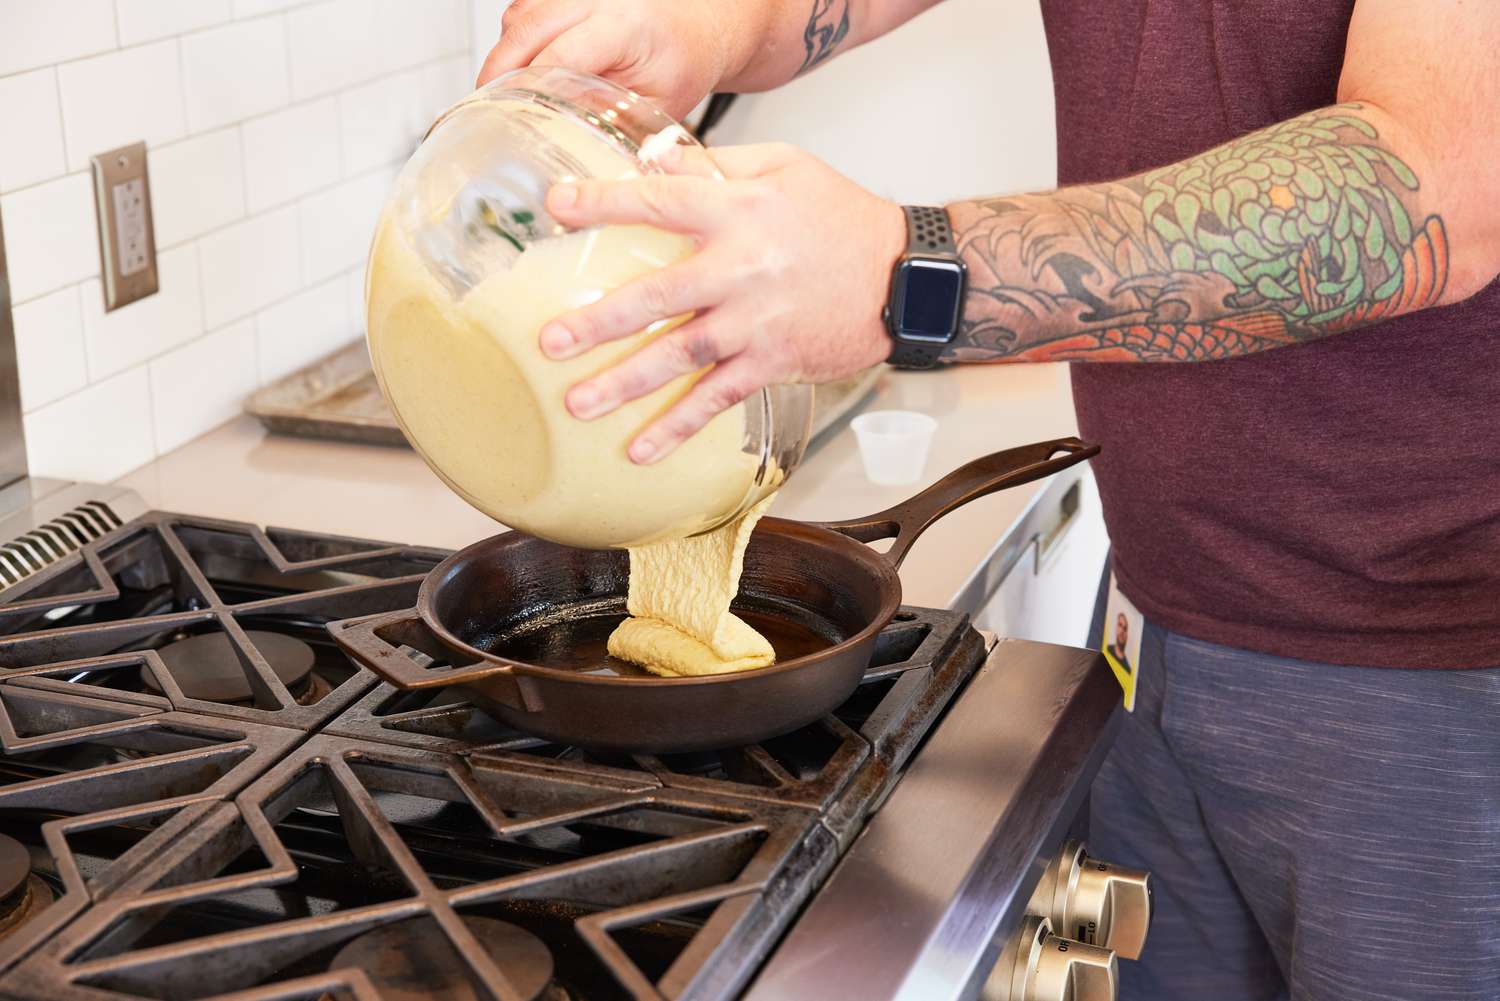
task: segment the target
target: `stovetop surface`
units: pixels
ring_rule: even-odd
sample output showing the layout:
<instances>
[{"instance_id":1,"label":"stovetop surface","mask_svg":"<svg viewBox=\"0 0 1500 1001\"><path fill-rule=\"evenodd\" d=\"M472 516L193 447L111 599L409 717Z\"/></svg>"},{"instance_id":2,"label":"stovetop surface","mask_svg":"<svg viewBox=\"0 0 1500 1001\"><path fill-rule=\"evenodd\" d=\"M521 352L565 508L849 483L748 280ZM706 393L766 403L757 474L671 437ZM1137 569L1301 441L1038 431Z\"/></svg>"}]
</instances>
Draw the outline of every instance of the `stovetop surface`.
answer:
<instances>
[{"instance_id":1,"label":"stovetop surface","mask_svg":"<svg viewBox=\"0 0 1500 1001\"><path fill-rule=\"evenodd\" d=\"M737 995L983 657L984 643L960 614L905 608L884 632L860 690L829 718L759 745L691 755L600 756L514 732L469 706L461 689L400 693L345 658L327 634L329 623L410 607L420 580L446 552L151 512L0 596L0 992L15 998L319 998L324 997L717 998Z\"/></svg>"}]
</instances>

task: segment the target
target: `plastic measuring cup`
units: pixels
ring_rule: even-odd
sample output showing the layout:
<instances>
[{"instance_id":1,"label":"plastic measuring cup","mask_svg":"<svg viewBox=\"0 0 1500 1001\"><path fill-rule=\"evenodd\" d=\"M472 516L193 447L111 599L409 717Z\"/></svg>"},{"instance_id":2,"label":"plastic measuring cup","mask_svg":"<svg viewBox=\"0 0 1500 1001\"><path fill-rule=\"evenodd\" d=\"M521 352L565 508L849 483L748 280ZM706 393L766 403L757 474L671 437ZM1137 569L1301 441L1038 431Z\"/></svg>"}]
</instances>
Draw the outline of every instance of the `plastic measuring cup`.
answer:
<instances>
[{"instance_id":1,"label":"plastic measuring cup","mask_svg":"<svg viewBox=\"0 0 1500 1001\"><path fill-rule=\"evenodd\" d=\"M887 410L860 414L851 422L858 444L867 477L871 482L882 485L909 485L921 480L937 421L928 415L912 411Z\"/></svg>"}]
</instances>

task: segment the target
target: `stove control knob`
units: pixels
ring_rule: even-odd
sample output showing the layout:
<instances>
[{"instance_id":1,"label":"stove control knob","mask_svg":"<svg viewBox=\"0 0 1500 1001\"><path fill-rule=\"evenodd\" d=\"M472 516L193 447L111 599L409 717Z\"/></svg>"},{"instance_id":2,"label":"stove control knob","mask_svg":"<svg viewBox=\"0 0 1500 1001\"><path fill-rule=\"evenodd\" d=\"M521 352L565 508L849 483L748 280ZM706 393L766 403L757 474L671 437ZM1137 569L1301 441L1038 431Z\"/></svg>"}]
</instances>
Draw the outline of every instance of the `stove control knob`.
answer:
<instances>
[{"instance_id":1,"label":"stove control knob","mask_svg":"<svg viewBox=\"0 0 1500 1001\"><path fill-rule=\"evenodd\" d=\"M1152 913L1150 878L1147 872L1112 865L1089 857L1081 842L1070 841L1048 868L1028 905L1028 913L1049 918L1062 933L1084 943L1110 949L1125 959L1138 959L1144 947Z\"/></svg>"},{"instance_id":2,"label":"stove control knob","mask_svg":"<svg viewBox=\"0 0 1500 1001\"><path fill-rule=\"evenodd\" d=\"M981 1001L1115 1001L1118 988L1117 964L1114 954L1109 950L1060 938L1052 934L1050 922L1045 918L1027 916L1020 933L1008 945L981 992Z\"/></svg>"}]
</instances>

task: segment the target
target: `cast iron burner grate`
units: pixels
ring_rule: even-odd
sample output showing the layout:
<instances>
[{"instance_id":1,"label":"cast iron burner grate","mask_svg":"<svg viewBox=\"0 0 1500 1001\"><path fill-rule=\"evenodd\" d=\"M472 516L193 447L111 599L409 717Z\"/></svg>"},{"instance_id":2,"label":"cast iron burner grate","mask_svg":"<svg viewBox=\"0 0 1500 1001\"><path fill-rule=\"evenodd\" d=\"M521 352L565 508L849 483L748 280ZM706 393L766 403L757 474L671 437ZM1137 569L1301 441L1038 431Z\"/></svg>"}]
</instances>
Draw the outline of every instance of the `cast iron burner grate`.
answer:
<instances>
[{"instance_id":1,"label":"cast iron burner grate","mask_svg":"<svg viewBox=\"0 0 1500 1001\"><path fill-rule=\"evenodd\" d=\"M983 658L983 642L963 614L904 607L879 637L876 651L858 692L831 715L797 731L758 744L710 752L656 756L606 756L535 738L506 727L467 703L461 688L403 692L383 682L323 728L327 732L433 750L461 751L473 756L523 760L564 773L637 775L672 787L794 805L822 812L824 824L843 842L853 837L865 816L879 801L941 711Z\"/></svg>"},{"instance_id":2,"label":"cast iron burner grate","mask_svg":"<svg viewBox=\"0 0 1500 1001\"><path fill-rule=\"evenodd\" d=\"M810 812L600 775L560 775L513 759L479 758L324 735L314 737L229 803L214 804L189 830L42 946L7 978L6 991L34 999L194 998L337 973L341 957L382 955L382 935L407 940L415 921L425 950L456 962L445 974L464 992L500 999L689 998L733 996L743 985L812 884L830 869L838 849ZM371 981L401 974L395 958L364 968ZM497 922L510 926L511 948L484 948ZM553 976L538 982L544 964Z\"/></svg>"},{"instance_id":3,"label":"cast iron burner grate","mask_svg":"<svg viewBox=\"0 0 1500 1001\"><path fill-rule=\"evenodd\" d=\"M103 689L89 694L136 703L310 730L347 706L376 680L340 653L325 630L328 622L410 606L423 575L445 555L440 551L256 527L242 523L151 513L82 550L81 554L5 592L0 608L0 675L51 690Z\"/></svg>"},{"instance_id":4,"label":"cast iron burner grate","mask_svg":"<svg viewBox=\"0 0 1500 1001\"><path fill-rule=\"evenodd\" d=\"M189 715L23 687L0 682L0 845L4 845L6 901L0 901L0 972L98 898L107 894L202 816L211 804L238 791L292 748L300 736L291 730Z\"/></svg>"},{"instance_id":5,"label":"cast iron burner grate","mask_svg":"<svg viewBox=\"0 0 1500 1001\"><path fill-rule=\"evenodd\" d=\"M581 1001L604 998L719 999L738 994L984 657L984 643L962 615L906 608L886 630L858 693L825 720L762 744L703 754L604 758L509 731L463 702L462 692L399 693L348 661L328 634L342 622L410 607L421 579L445 552L151 512L0 595L0 849L22 845L26 887L43 886L25 901L0 869L0 997L33 1001L138 998L274 1001L381 998L430 980L421 964L442 964L445 996Z\"/></svg>"}]
</instances>

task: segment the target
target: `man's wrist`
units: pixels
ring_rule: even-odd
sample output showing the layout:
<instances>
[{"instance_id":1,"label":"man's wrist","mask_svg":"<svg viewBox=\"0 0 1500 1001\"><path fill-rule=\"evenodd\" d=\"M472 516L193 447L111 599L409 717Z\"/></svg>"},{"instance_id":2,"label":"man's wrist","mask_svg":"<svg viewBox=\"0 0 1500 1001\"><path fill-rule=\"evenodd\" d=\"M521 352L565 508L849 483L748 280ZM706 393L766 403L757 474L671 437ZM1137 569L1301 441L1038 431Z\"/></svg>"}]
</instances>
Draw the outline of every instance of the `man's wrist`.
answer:
<instances>
[{"instance_id":1,"label":"man's wrist","mask_svg":"<svg viewBox=\"0 0 1500 1001\"><path fill-rule=\"evenodd\" d=\"M842 43L852 47L844 32L834 31L825 41L809 49L809 31L815 39L823 39L825 34L816 31L819 8L810 0L772 0L768 2L746 3L741 0L727 0L720 6L725 27L726 53L719 89L728 92L753 92L774 89L794 79L804 70L826 59ZM840 7L823 12L830 17L842 11L845 26L849 19L847 0L838 0Z\"/></svg>"},{"instance_id":2,"label":"man's wrist","mask_svg":"<svg viewBox=\"0 0 1500 1001\"><path fill-rule=\"evenodd\" d=\"M887 315L887 309L893 273L907 246L907 228L905 214L901 206L881 198L878 211L872 214L872 227L869 240L876 279L874 289L875 325L880 336L873 343L871 365L888 359L894 347Z\"/></svg>"},{"instance_id":3,"label":"man's wrist","mask_svg":"<svg viewBox=\"0 0 1500 1001\"><path fill-rule=\"evenodd\" d=\"M767 75L760 65L768 54L774 54L784 49L777 36L789 14L786 3L744 3L739 0L724 0L718 6L722 41L720 77L717 89L729 92L763 90L791 79L795 71L795 66L788 70L782 79L768 83L760 79Z\"/></svg>"}]
</instances>

